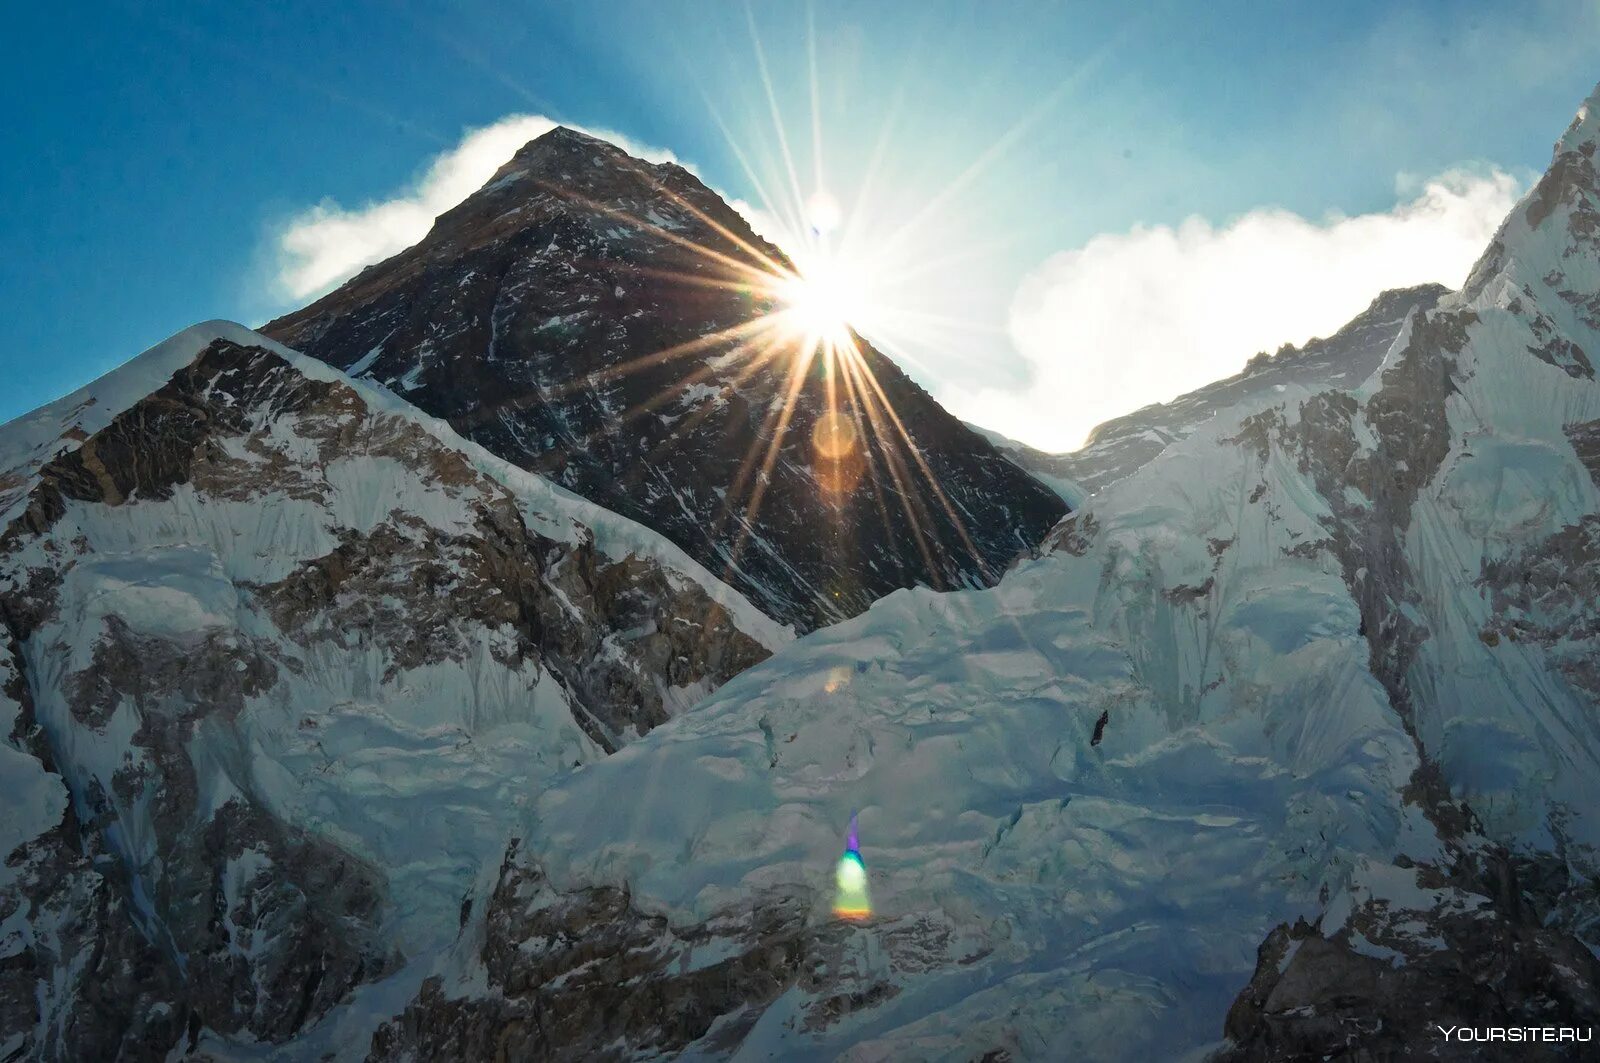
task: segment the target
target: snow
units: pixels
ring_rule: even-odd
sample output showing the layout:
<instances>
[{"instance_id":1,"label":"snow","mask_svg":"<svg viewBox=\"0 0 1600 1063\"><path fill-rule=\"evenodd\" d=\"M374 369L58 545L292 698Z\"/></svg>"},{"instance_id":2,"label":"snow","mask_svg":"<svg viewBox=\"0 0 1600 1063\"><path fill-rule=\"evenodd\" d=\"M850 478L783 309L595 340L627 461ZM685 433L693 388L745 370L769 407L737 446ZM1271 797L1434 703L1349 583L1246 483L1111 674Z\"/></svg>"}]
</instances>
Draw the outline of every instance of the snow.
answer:
<instances>
[{"instance_id":1,"label":"snow","mask_svg":"<svg viewBox=\"0 0 1600 1063\"><path fill-rule=\"evenodd\" d=\"M75 628L98 631L106 619L115 618L135 632L189 643L213 629L230 626L240 607L239 594L212 553L184 545L142 551L132 556L91 555L69 568L62 594L64 600L74 603L77 611L71 622ZM73 661L74 665L85 666L88 660Z\"/></svg>"},{"instance_id":2,"label":"snow","mask_svg":"<svg viewBox=\"0 0 1600 1063\"><path fill-rule=\"evenodd\" d=\"M626 883L636 902L686 924L703 921L769 887L812 897L819 920L828 918L829 878L851 810L857 810L880 925L940 912L982 958L896 979L899 995L813 1041L788 1032L781 1017L806 1003L794 994L770 1008L744 1047L758 1056L872 1058L975 1050L1003 1028L1038 1055L1059 1057L1092 1036L1162 1058L1197 1050L1215 1040L1220 1016L1253 969L1256 945L1276 920L1316 916L1321 889L1338 890L1368 857L1438 852L1430 827L1397 796L1417 764L1413 745L1369 672L1357 614L1332 561L1285 557L1284 549L1315 529L1323 508L1288 461L1264 472L1279 516L1245 502L1258 472L1254 454L1219 442L1238 427L1223 423L1190 437L1130 481L1110 487L1092 503L1100 528L1090 555L1055 554L1018 566L992 591L897 591L857 618L814 633L729 683L698 708L536 796L527 821L528 843L558 884ZM1162 591L1200 584L1215 575L1211 595L1174 602ZM1111 715L1101 746L1088 741L1100 713ZM1219 560L1205 546L1213 536L1235 540ZM623 808L605 798L616 791L642 795Z\"/></svg>"},{"instance_id":3,"label":"snow","mask_svg":"<svg viewBox=\"0 0 1600 1063\"><path fill-rule=\"evenodd\" d=\"M699 382L694 382L684 387L680 392L677 400L680 405L687 406L697 406L703 402L709 401L718 402L723 401L723 388Z\"/></svg>"},{"instance_id":4,"label":"snow","mask_svg":"<svg viewBox=\"0 0 1600 1063\"><path fill-rule=\"evenodd\" d=\"M260 345L282 353L285 349L235 322L215 320L194 324L75 392L0 426L0 485L8 472L21 478L30 489L39 468L58 454L76 449L78 442L67 433L92 434L105 427L115 416L167 382L174 373L191 363L206 346L218 339ZM27 492L21 491L12 497L0 492L0 526L9 522L17 513Z\"/></svg>"},{"instance_id":5,"label":"snow","mask_svg":"<svg viewBox=\"0 0 1600 1063\"><path fill-rule=\"evenodd\" d=\"M416 389L421 384L421 375L425 368L424 363L420 362L408 370L393 386L403 392L408 392Z\"/></svg>"},{"instance_id":6,"label":"snow","mask_svg":"<svg viewBox=\"0 0 1600 1063\"><path fill-rule=\"evenodd\" d=\"M1434 826L1401 796L1419 763L1417 747L1373 674L1360 614L1325 539L1331 509L1294 455L1233 444L1243 411L1224 411L1135 473L1091 497L1076 519L1095 523L1084 557L1058 552L1015 567L996 589L943 595L903 590L876 603L866 614L806 637L635 744L536 795L527 820L527 844L558 885L625 884L635 904L687 925L725 916L769 888L813 899L815 920L827 919L828 879L850 813L857 809L878 912L863 941L932 912L952 921L983 955L920 972L888 971L899 993L811 1038L795 1033L811 1000L796 987L770 1007L743 1044L757 1058L965 1056L1005 1042L1027 1056L1065 1058L1089 1044L1116 1044L1116 1056L1182 1057L1205 1052L1271 925L1303 915L1332 932L1365 902L1425 913L1451 900L1393 861L1447 862ZM1543 341L1525 304L1556 262L1582 295L1600 290L1596 256L1568 254L1563 207L1545 232L1529 234L1519 208L1504 271L1435 313L1475 310L1446 405L1452 452L1418 497L1402 540L1419 599L1402 610L1429 633L1411 670L1419 740L1501 841L1549 849L1556 821L1577 853L1600 841L1600 735L1591 706L1533 646L1484 643L1490 597L1469 590L1486 560L1529 548L1600 508L1600 495L1565 437L1564 426L1600 418L1600 387L1527 353ZM1552 293L1537 308L1585 350L1600 350L1600 335ZM1369 404L1416 331L1409 322L1357 400ZM1292 385L1271 397L1282 423L1293 427L1308 393ZM1359 412L1353 433L1369 453L1378 437ZM1362 938L1357 949L1392 962L1399 954ZM605 798L620 791L644 796L622 809ZM1099 747L1088 736L1102 712L1109 722ZM1367 500L1352 483L1340 500Z\"/></svg>"},{"instance_id":7,"label":"snow","mask_svg":"<svg viewBox=\"0 0 1600 1063\"><path fill-rule=\"evenodd\" d=\"M523 675L502 670L484 651L466 667L433 664L409 671L402 684L385 685L345 654L331 650L311 658L306 676L285 678L269 704L254 704L239 725L251 749L258 794L277 815L321 833L384 868L395 910L392 931L396 945L411 955L445 946L453 935L461 897L484 861L494 860L529 793L576 763L597 760L602 754L575 724L559 684L531 664ZM341 685L338 670L352 672Z\"/></svg>"},{"instance_id":8,"label":"snow","mask_svg":"<svg viewBox=\"0 0 1600 1063\"><path fill-rule=\"evenodd\" d=\"M371 367L381 355L383 350L382 345L378 345L373 348L345 370L348 376L355 378L363 376Z\"/></svg>"},{"instance_id":9,"label":"snow","mask_svg":"<svg viewBox=\"0 0 1600 1063\"><path fill-rule=\"evenodd\" d=\"M1600 419L1600 384L1532 356L1553 334L1587 351L1600 353L1600 331L1576 314L1578 303L1600 292L1600 249L1573 216L1574 190L1535 226L1531 222L1537 188L1510 215L1481 263L1448 309L1475 313L1454 374L1458 389L1446 403L1453 446L1441 470L1420 496L1406 540L1407 561L1418 576L1420 617L1431 633L1416 667L1419 735L1439 760L1455 793L1471 802L1492 836L1519 848L1564 845L1592 870L1599 864L1600 732L1591 695L1576 688L1556 665L1561 648L1506 641L1491 646L1479 637L1492 620L1492 595L1462 592L1492 560L1541 554L1548 537L1600 510L1600 493L1566 437L1566 426ZM1593 98L1556 149L1570 152L1596 137Z\"/></svg>"},{"instance_id":10,"label":"snow","mask_svg":"<svg viewBox=\"0 0 1600 1063\"><path fill-rule=\"evenodd\" d=\"M1449 451L1398 530L1411 599L1399 611L1427 633L1405 678L1414 697L1403 722L1372 670L1371 649L1339 560L1324 546L1333 512L1293 453L1236 443L1244 410L1226 410L1084 502L1082 556L1059 550L1016 565L993 590L894 592L861 615L797 640L657 535L491 456L378 387L351 383L373 410L418 424L511 492L535 529L569 543L590 535L607 556L648 555L703 587L776 654L685 712L699 691L669 691L674 719L604 759L574 724L561 687L530 663L515 671L495 659L495 631L480 631L467 662L415 668L393 683L375 651L330 641L306 652L270 698L253 699L238 720L261 801L381 864L391 878L394 936L413 962L311 1032L316 1046L359 1055L374 1016L393 1014L432 971L462 991L486 991L472 959L479 921L450 948L464 889L482 891L513 832L559 888L625 885L632 904L685 926L735 918L769 890L811 901L813 922L830 920L831 876L846 826L856 813L876 910L872 921L841 930L843 968L893 985L893 996L809 1034L811 991L794 985L763 1012L742 1043L741 1058L966 1058L1001 1044L1020 1057L1198 1058L1209 1051L1270 927L1303 916L1334 933L1368 905L1420 914L1469 901L1425 886L1396 857L1444 865L1444 845L1420 807L1403 799L1425 752L1500 844L1560 851L1579 874L1594 875L1600 835L1600 731L1592 701L1556 664L1561 647L1481 638L1496 604L1475 586L1487 562L1519 557L1600 509L1600 494L1564 429L1600 417L1600 384L1532 356L1555 335L1600 352L1600 333L1576 308L1600 289L1600 263L1563 200L1536 226L1520 205L1465 288L1432 314L1473 313L1444 404ZM111 526L74 507L64 518L94 546L96 560L67 574L68 613L33 641L39 711L75 777L111 778L139 721L124 703L96 730L71 726L58 693L67 661L82 665L87 642L51 657L39 647L117 616L148 633L270 638L271 625L229 596L233 581L325 548L330 529L287 504L265 520L219 507L202 521L181 491ZM30 478L75 426L91 432L204 346L204 326L149 352L111 378L0 431L0 466ZM374 461L330 472L341 521L370 522L400 474ZM61 785L0 747L0 770L26 795L16 837L43 830L60 810ZM1356 397L1355 443L1367 455L1380 445L1367 411L1419 331L1411 320ZM203 802L226 800L231 752L219 731L200 728L191 753L208 776ZM116 843L138 870L153 856L139 794L122 795ZM909 967L896 960L896 933L923 933L936 963ZM407 504L441 528L454 520L448 498L412 490ZM1289 385L1270 398L1284 425L1296 425L1308 392ZM1571 151L1600 135L1592 104L1559 146ZM251 335L316 380L348 378ZM1355 950L1394 963L1402 954L1353 932ZM1354 483L1335 485L1341 504L1376 506ZM1401 922L1419 945L1432 942L1422 921ZM720 944L690 958L695 967L724 957ZM144 547L134 568L117 552Z\"/></svg>"},{"instance_id":11,"label":"snow","mask_svg":"<svg viewBox=\"0 0 1600 1063\"><path fill-rule=\"evenodd\" d=\"M47 771L37 758L15 748L7 742L0 742L0 793L4 794L3 812L0 816L0 889L9 883L14 873L3 861L13 850L60 823L68 801L68 793L59 776ZM21 707L5 692L16 675L15 666L6 655L0 653L0 735L9 736L13 734ZM10 955L24 930L25 910L18 909L0 921L0 959Z\"/></svg>"}]
</instances>

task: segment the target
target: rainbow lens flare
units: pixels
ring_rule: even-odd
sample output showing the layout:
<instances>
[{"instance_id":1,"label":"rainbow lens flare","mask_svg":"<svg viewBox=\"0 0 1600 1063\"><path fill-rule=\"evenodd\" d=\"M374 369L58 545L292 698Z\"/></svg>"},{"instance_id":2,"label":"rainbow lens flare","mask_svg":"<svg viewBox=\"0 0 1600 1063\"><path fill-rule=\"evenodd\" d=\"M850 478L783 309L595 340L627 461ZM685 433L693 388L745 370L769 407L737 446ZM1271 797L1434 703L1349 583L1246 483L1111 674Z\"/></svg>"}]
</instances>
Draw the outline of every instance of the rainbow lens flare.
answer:
<instances>
[{"instance_id":1,"label":"rainbow lens flare","mask_svg":"<svg viewBox=\"0 0 1600 1063\"><path fill-rule=\"evenodd\" d=\"M867 870L859 851L856 816L852 814L850 831L846 850L839 859L836 869L836 895L833 911L836 916L848 919L865 919L871 915Z\"/></svg>"}]
</instances>

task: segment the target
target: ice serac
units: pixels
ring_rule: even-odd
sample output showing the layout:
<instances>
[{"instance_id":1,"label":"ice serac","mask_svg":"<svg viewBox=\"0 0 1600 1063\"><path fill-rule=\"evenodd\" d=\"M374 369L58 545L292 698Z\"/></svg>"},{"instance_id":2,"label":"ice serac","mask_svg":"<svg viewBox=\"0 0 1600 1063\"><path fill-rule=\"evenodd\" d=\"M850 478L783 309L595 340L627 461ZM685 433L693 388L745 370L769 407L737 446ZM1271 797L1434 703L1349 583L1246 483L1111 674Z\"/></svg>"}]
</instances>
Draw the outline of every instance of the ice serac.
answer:
<instances>
[{"instance_id":1,"label":"ice serac","mask_svg":"<svg viewBox=\"0 0 1600 1063\"><path fill-rule=\"evenodd\" d=\"M771 467L761 469L789 383L791 358L760 359L758 348L732 334L775 307L770 298L739 288L725 262L787 261L714 193L680 166L646 164L601 141L560 127L525 146L479 191L439 218L425 240L263 330L292 347L385 386L498 455L662 533L781 622L806 630L854 614L893 589L919 584L945 589L988 585L1020 553L1033 548L1064 511L1063 503L945 411L869 343L861 356L911 439L909 447L887 420L842 472L817 468L812 429L827 407L820 368L804 378Z\"/></svg>"},{"instance_id":2,"label":"ice serac","mask_svg":"<svg viewBox=\"0 0 1600 1063\"><path fill-rule=\"evenodd\" d=\"M373 1042L373 1055L583 1055L601 1044L620 1054L855 1059L1452 1058L1436 1027L1600 1025L1600 611L1600 383L1600 183L1596 177L1598 96L1559 143L1550 171L1512 214L1460 294L1414 303L1365 381L1338 389L1291 384L1273 400L1226 406L1102 488L994 588L943 595L911 589L793 645L727 684L696 711L541 793L452 953ZM868 839L874 919L841 923L829 912L838 837L856 808ZM577 988L614 975L640 991L639 1008ZM616 791L664 794L619 816L605 798ZM587 951L592 941L618 941L625 968ZM1529 1058L1579 1058L1559 1044L1529 1047Z\"/></svg>"},{"instance_id":3,"label":"ice serac","mask_svg":"<svg viewBox=\"0 0 1600 1063\"><path fill-rule=\"evenodd\" d=\"M635 739L785 642L788 634L666 541L497 459L386 393L233 324L195 327L76 394L0 429L0 508L0 788L7 804L0 828L0 1054L9 1059L163 1058L171 1051L288 1044L342 1004L452 940L482 865L495 863L528 792Z\"/></svg>"}]
</instances>

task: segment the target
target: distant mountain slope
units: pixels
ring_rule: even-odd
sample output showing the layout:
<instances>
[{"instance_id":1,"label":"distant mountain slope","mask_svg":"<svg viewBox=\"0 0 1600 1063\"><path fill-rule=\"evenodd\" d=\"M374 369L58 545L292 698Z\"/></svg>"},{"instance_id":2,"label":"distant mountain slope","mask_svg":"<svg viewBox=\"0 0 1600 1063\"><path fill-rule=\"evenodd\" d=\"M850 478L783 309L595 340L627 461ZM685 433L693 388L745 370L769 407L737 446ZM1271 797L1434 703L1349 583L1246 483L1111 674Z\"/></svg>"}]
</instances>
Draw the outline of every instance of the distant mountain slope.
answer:
<instances>
[{"instance_id":1,"label":"distant mountain slope","mask_svg":"<svg viewBox=\"0 0 1600 1063\"><path fill-rule=\"evenodd\" d=\"M494 862L529 791L638 737L792 637L656 534L507 465L391 396L231 323L214 322L187 331L70 397L0 429L0 787L6 809L0 877L0 1047L7 1059L163 1058L202 1033L238 1043L290 1041L351 993L448 942L485 861Z\"/></svg>"},{"instance_id":2,"label":"distant mountain slope","mask_svg":"<svg viewBox=\"0 0 1600 1063\"><path fill-rule=\"evenodd\" d=\"M1238 412L1279 402L1288 389L1311 391L1354 388L1371 376L1412 312L1430 309L1449 291L1443 285L1432 284L1382 292L1366 310L1329 337L1309 340L1302 348L1286 345L1274 354L1258 353L1240 373L1160 404L1148 406L1097 425L1081 450L1053 455L986 432L1003 450L1073 503L1133 473L1177 439L1182 439L1219 412Z\"/></svg>"},{"instance_id":3,"label":"distant mountain slope","mask_svg":"<svg viewBox=\"0 0 1600 1063\"><path fill-rule=\"evenodd\" d=\"M752 346L719 334L749 326L775 307L771 299L739 282L726 263L757 264L756 253L786 261L710 190L678 166L646 164L605 143L561 127L523 147L484 188L439 218L426 239L315 303L265 326L268 335L363 378L380 382L489 450L664 534L778 620L805 630L854 614L895 588L918 584L947 588L987 585L1021 552L1031 549L1064 512L1063 504L950 415L870 345L862 344L863 362L914 443L906 447L887 421L841 457L819 454L813 443L828 386L819 365L800 380L790 380L791 357L762 361ZM793 387L793 411L768 469L761 468L776 427L773 414Z\"/></svg>"},{"instance_id":4,"label":"distant mountain slope","mask_svg":"<svg viewBox=\"0 0 1600 1063\"><path fill-rule=\"evenodd\" d=\"M909 590L787 648L627 750L540 792L450 955L372 1041L370 1058L727 1055L767 1059L1480 1059L1485 1045L1443 1041L1438 1027L1600 1027L1600 388L1592 362L1600 342L1600 90L1558 144L1549 171L1512 214L1460 293L1409 312L1372 375L1351 391L1288 386L1277 401L1224 408L1097 493L993 589L941 595ZM835 918L832 870L855 812L875 910L869 920ZM1528 1045L1529 1058L1584 1059L1592 1045ZM620 814L607 799L616 792L662 795Z\"/></svg>"}]
</instances>

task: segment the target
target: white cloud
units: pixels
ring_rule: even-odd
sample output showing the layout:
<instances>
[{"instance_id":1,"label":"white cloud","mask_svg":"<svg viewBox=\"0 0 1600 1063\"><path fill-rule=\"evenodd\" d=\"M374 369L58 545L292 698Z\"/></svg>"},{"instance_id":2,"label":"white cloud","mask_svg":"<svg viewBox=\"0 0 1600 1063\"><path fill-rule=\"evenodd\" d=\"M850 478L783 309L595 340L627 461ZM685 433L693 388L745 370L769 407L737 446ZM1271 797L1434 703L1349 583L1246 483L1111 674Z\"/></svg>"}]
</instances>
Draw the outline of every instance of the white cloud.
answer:
<instances>
[{"instance_id":1,"label":"white cloud","mask_svg":"<svg viewBox=\"0 0 1600 1063\"><path fill-rule=\"evenodd\" d=\"M1012 340L1031 370L1031 381L1021 390L988 389L947 398L958 415L1045 449L1064 450L1079 446L1090 428L1112 416L1170 398L1236 372L1253 353L1331 333L1359 312L1383 289L1435 281L1457 287L1517 198L1519 181L1499 170L1486 173L1451 171L1424 181L1403 177L1396 184L1403 201L1387 212L1311 220L1280 209L1257 209L1221 227L1195 216L1175 227L1137 227L1127 233L1098 235L1081 248L1054 255L1023 280L1013 302L1009 323Z\"/></svg>"},{"instance_id":2,"label":"white cloud","mask_svg":"<svg viewBox=\"0 0 1600 1063\"><path fill-rule=\"evenodd\" d=\"M326 293L370 263L378 262L420 241L437 217L481 187L522 145L561 124L540 115L511 115L483 128L467 132L457 145L432 159L420 179L389 198L350 210L329 199L291 218L275 236L277 263L275 283L284 297L298 302ZM671 152L639 144L612 132L567 125L608 141L649 162L678 161Z\"/></svg>"}]
</instances>

